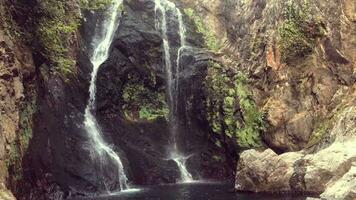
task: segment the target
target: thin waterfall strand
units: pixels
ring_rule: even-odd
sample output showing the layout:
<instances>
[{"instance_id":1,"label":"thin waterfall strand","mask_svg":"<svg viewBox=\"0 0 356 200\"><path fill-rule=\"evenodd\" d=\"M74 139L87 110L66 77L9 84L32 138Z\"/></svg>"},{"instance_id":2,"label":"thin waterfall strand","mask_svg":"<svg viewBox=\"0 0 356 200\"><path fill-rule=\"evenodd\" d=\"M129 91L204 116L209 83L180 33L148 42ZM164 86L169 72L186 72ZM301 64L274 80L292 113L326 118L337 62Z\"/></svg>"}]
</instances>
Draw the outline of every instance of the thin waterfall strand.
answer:
<instances>
[{"instance_id":1,"label":"thin waterfall strand","mask_svg":"<svg viewBox=\"0 0 356 200\"><path fill-rule=\"evenodd\" d=\"M187 169L185 164L186 158L180 154L178 146L178 120L177 114L179 90L179 74L180 56L181 52L184 48L185 44L185 30L182 15L179 9L175 5L175 4L166 0L155 0L156 24L156 29L161 31L162 35L164 51L165 60L165 64L167 84L167 89L169 101L170 109L170 119L172 139L172 143L173 147L170 153L171 155L171 159L176 162L181 174L181 182L192 182L193 180L192 176ZM180 46L177 53L177 65L175 66L172 65L169 40L167 33L167 10L175 13L178 19L179 26ZM157 18L160 11L161 16L159 19ZM175 73L175 80L174 77L173 70Z\"/></svg>"},{"instance_id":2,"label":"thin waterfall strand","mask_svg":"<svg viewBox=\"0 0 356 200\"><path fill-rule=\"evenodd\" d=\"M106 154L117 166L118 170L119 182L121 190L128 189L129 187L127 182L128 180L127 176L126 176L122 162L118 154L114 151L110 145L105 142L101 134L100 128L95 117L93 113L96 107L95 103L96 101L95 97L96 95L96 84L97 74L100 66L108 59L110 46L112 42L115 33L118 26L118 19L120 14L118 7L122 4L122 0L115 0L106 11L106 15L107 17L104 21L102 26L100 30L101 32L96 35L94 43L95 48L92 56L90 60L93 66L93 70L91 74L91 78L89 90L89 100L85 112L85 128L91 141L93 146L92 146L99 155Z\"/></svg>"}]
</instances>

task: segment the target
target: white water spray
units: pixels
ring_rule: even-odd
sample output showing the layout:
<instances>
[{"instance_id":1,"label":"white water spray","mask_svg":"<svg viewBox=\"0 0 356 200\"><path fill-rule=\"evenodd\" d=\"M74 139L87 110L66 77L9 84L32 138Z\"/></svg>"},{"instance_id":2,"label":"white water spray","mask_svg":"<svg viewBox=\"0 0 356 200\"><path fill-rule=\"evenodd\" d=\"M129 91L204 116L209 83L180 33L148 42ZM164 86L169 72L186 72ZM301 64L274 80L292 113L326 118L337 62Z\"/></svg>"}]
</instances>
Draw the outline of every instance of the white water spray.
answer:
<instances>
[{"instance_id":1,"label":"white water spray","mask_svg":"<svg viewBox=\"0 0 356 200\"><path fill-rule=\"evenodd\" d=\"M167 78L167 87L170 109L170 119L172 139L172 143L173 147L170 153L171 154L170 158L176 162L181 174L181 182L192 182L193 180L192 176L187 169L185 164L186 158L180 154L178 146L178 120L177 114L178 110L179 73L180 67L180 58L182 50L185 48L185 27L184 27L182 14L175 4L169 1L165 0L155 0L156 24L156 29L161 31L162 35L164 51L165 59L165 66ZM171 50L170 43L167 32L168 32L167 12L172 12L177 18L179 25L180 48L178 48L176 66L172 66L171 55ZM157 16L160 14L160 17Z\"/></svg>"},{"instance_id":2,"label":"white water spray","mask_svg":"<svg viewBox=\"0 0 356 200\"><path fill-rule=\"evenodd\" d=\"M110 6L105 13L106 20L104 18L103 25L99 28L100 32L96 34L93 41L94 51L92 56L90 60L93 66L93 70L91 74L91 78L89 92L90 96L85 112L85 128L91 141L92 147L99 155L105 155L109 157L116 165L118 169L119 182L121 191L129 188L128 183L127 184L128 179L125 173L123 165L121 160L119 156L112 148L109 144L105 142L101 134L100 128L95 117L93 113L96 107L95 103L96 101L95 97L96 95L96 83L97 75L99 68L107 59L109 55L109 50L115 33L118 26L118 19L120 14L119 7L122 3L122 0L114 0Z\"/></svg>"}]
</instances>

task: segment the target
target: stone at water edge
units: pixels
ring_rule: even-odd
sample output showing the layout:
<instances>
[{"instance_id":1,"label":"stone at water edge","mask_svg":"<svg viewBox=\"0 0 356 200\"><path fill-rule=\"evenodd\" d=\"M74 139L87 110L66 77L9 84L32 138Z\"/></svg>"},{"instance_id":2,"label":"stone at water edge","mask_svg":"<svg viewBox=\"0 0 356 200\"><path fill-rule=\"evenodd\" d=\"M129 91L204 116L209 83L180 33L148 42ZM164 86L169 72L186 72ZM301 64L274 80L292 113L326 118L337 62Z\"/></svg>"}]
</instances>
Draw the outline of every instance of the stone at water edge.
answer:
<instances>
[{"instance_id":1,"label":"stone at water edge","mask_svg":"<svg viewBox=\"0 0 356 200\"><path fill-rule=\"evenodd\" d=\"M303 151L299 152L294 152L278 155L270 149L260 152L253 150L249 150L242 153L240 159L237 170L236 179L236 190L242 191L263 192L302 192L323 193L325 199L329 199L345 200L354 199L356 180L354 169L356 164L356 107L348 107L342 113L330 134L336 137L335 141L328 147L314 154L307 154Z\"/></svg>"},{"instance_id":2,"label":"stone at water edge","mask_svg":"<svg viewBox=\"0 0 356 200\"><path fill-rule=\"evenodd\" d=\"M321 198L323 199L332 200L340 200L338 199L352 200L356 199L356 165L355 165L350 169L351 170L347 173L340 179L334 183L328 186L326 190L321 194Z\"/></svg>"},{"instance_id":3,"label":"stone at water edge","mask_svg":"<svg viewBox=\"0 0 356 200\"><path fill-rule=\"evenodd\" d=\"M283 191L287 192L292 190L289 180L291 179L294 171L293 165L295 160L301 159L303 155L300 153L287 153L280 156L278 155L270 149L268 149L263 152L259 152L255 150L249 150L242 153L240 159L237 170L236 179L236 184L235 189L239 191L264 192L279 192Z\"/></svg>"}]
</instances>

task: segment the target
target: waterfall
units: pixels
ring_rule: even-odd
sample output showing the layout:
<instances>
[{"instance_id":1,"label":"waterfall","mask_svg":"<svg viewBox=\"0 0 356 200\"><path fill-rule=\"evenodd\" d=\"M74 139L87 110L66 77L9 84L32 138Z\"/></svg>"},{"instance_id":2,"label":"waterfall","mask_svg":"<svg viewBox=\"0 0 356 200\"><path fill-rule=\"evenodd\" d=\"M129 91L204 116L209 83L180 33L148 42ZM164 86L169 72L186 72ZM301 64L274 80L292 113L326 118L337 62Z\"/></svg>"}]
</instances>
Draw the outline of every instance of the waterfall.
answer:
<instances>
[{"instance_id":1,"label":"waterfall","mask_svg":"<svg viewBox=\"0 0 356 200\"><path fill-rule=\"evenodd\" d=\"M180 57L181 53L185 47L185 29L182 14L175 4L169 1L165 0L155 0L156 26L156 30L161 31L163 42L165 61L165 65L167 84L168 101L170 106L170 130L172 143L171 145L173 146L170 151L170 158L176 162L181 174L181 182L189 182L193 181L192 175L189 172L186 167L185 162L187 158L181 155L178 145L178 127L179 119L177 114L178 110L179 88L179 83ZM168 12L170 12L177 17L179 28L180 46L178 47L176 65L173 64L171 58L171 51L170 40L168 36L168 22L167 20Z\"/></svg>"},{"instance_id":2,"label":"waterfall","mask_svg":"<svg viewBox=\"0 0 356 200\"><path fill-rule=\"evenodd\" d=\"M93 70L91 74L91 78L89 92L89 100L87 106L85 110L85 119L84 124L93 148L95 152L99 155L97 159L104 155L111 159L117 166L119 179L120 189L124 190L129 188L128 183L127 184L128 179L125 173L123 165L121 160L119 156L105 140L102 136L100 128L95 117L93 113L96 108L95 102L96 90L96 83L97 75L100 65L104 63L107 59L109 55L109 50L115 33L118 26L118 19L120 14L119 7L122 3L122 0L114 0L110 6L105 13L105 18L102 25L99 30L96 34L93 41L94 51L92 56L90 60L93 66ZM104 165L107 163L101 163Z\"/></svg>"}]
</instances>

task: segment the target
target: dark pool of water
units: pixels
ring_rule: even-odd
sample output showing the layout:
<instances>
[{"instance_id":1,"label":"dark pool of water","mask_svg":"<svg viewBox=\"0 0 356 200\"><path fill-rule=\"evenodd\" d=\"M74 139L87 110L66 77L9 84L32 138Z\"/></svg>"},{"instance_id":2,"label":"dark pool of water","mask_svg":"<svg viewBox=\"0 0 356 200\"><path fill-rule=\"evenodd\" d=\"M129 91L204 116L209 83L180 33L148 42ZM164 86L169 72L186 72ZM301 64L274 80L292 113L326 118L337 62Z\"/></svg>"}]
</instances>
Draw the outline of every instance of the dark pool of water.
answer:
<instances>
[{"instance_id":1,"label":"dark pool of water","mask_svg":"<svg viewBox=\"0 0 356 200\"><path fill-rule=\"evenodd\" d=\"M211 183L193 183L191 184L183 184L167 185L155 186L143 188L139 191L130 191L109 195L105 195L100 197L84 198L78 198L74 200L305 200L307 197L299 196L286 195L284 196L261 194L237 193L233 192L233 184Z\"/></svg>"}]
</instances>

